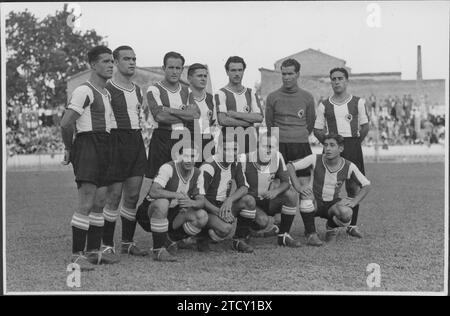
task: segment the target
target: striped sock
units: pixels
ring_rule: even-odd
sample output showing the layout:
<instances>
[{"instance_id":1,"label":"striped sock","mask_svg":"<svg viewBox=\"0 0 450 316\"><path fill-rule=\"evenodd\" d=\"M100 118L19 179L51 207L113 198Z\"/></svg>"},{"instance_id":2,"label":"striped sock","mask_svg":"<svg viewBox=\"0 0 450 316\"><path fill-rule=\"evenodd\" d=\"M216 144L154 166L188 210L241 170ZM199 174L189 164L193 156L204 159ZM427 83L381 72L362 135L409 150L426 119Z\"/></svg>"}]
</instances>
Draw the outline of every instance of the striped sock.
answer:
<instances>
[{"instance_id":1,"label":"striped sock","mask_svg":"<svg viewBox=\"0 0 450 316\"><path fill-rule=\"evenodd\" d=\"M90 223L88 232L87 237L87 248L86 246L87 251L96 251L100 250L103 230L104 224L104 220L103 213L90 213L89 218L89 223Z\"/></svg>"},{"instance_id":2,"label":"striped sock","mask_svg":"<svg viewBox=\"0 0 450 316\"><path fill-rule=\"evenodd\" d=\"M113 247L114 245L114 240L113 242L116 222L117 218L119 214L119 210L118 209L114 210L106 209L108 208L104 207L103 212L104 220L105 220L104 224L103 235L102 240L103 238L103 244L109 246Z\"/></svg>"},{"instance_id":3,"label":"striped sock","mask_svg":"<svg viewBox=\"0 0 450 316\"><path fill-rule=\"evenodd\" d=\"M279 234L289 233L290 230L296 213L297 208L294 206L295 207L290 207L283 205L282 207L281 214L281 218Z\"/></svg>"},{"instance_id":4,"label":"striped sock","mask_svg":"<svg viewBox=\"0 0 450 316\"><path fill-rule=\"evenodd\" d=\"M250 227L255 218L256 214L256 210L241 210L241 211L238 216L237 219L236 229L234 238L246 238L250 233Z\"/></svg>"},{"instance_id":5,"label":"striped sock","mask_svg":"<svg viewBox=\"0 0 450 316\"><path fill-rule=\"evenodd\" d=\"M79 213L75 212L72 217L71 221L72 231L72 252L74 253L83 252L85 248L88 229L89 229L89 216L83 215Z\"/></svg>"},{"instance_id":6,"label":"striped sock","mask_svg":"<svg viewBox=\"0 0 450 316\"><path fill-rule=\"evenodd\" d=\"M121 206L120 210L120 214L122 223L122 241L125 242L132 242L135 233L136 225L136 208L132 209Z\"/></svg>"},{"instance_id":7,"label":"striped sock","mask_svg":"<svg viewBox=\"0 0 450 316\"><path fill-rule=\"evenodd\" d=\"M158 249L164 247L168 239L167 233L168 231L168 226L169 224L167 219L159 219L151 218L150 223L151 221L151 228L153 240L153 249Z\"/></svg>"}]
</instances>

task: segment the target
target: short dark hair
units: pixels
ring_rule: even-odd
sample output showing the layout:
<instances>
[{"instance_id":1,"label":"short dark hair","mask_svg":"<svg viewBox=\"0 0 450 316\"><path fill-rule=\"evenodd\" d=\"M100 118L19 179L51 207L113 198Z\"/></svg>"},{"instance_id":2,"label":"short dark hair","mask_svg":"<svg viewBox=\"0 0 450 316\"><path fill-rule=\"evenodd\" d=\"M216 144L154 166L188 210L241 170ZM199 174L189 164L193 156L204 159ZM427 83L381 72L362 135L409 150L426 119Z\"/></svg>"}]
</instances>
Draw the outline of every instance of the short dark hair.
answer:
<instances>
[{"instance_id":1,"label":"short dark hair","mask_svg":"<svg viewBox=\"0 0 450 316\"><path fill-rule=\"evenodd\" d=\"M207 70L207 67L204 65L199 63L195 63L191 65L190 66L188 69L188 76L190 76L194 74L196 70L200 69L204 69Z\"/></svg>"},{"instance_id":2,"label":"short dark hair","mask_svg":"<svg viewBox=\"0 0 450 316\"><path fill-rule=\"evenodd\" d=\"M349 77L348 71L345 68L341 67L337 67L330 70L330 79L331 77L334 72L342 72L347 80Z\"/></svg>"},{"instance_id":3,"label":"short dark hair","mask_svg":"<svg viewBox=\"0 0 450 316\"><path fill-rule=\"evenodd\" d=\"M325 135L324 140L325 143L325 140L332 139L336 140L338 146L344 146L344 140L343 136L342 136L338 134L332 133L328 133L330 134Z\"/></svg>"},{"instance_id":4,"label":"short dark hair","mask_svg":"<svg viewBox=\"0 0 450 316\"><path fill-rule=\"evenodd\" d=\"M181 59L182 63L182 66L184 66L185 62L185 58L179 53L172 51L170 51L164 55L163 61L163 65L166 66L167 62L168 59L171 58L177 59Z\"/></svg>"},{"instance_id":5,"label":"short dark hair","mask_svg":"<svg viewBox=\"0 0 450 316\"><path fill-rule=\"evenodd\" d=\"M118 47L113 51L112 55L113 53L113 57L116 61L119 57L119 55L120 51L125 50L133 50L130 46L124 45Z\"/></svg>"},{"instance_id":6,"label":"short dark hair","mask_svg":"<svg viewBox=\"0 0 450 316\"><path fill-rule=\"evenodd\" d=\"M291 58L284 60L281 65L280 69L280 71L282 67L286 67L293 66L295 67L295 72L298 73L300 71L301 65L298 61L292 58Z\"/></svg>"},{"instance_id":7,"label":"short dark hair","mask_svg":"<svg viewBox=\"0 0 450 316\"><path fill-rule=\"evenodd\" d=\"M112 54L112 51L107 47L102 45L92 48L88 53L88 63L90 64L93 62L97 61L99 56L106 53L108 54Z\"/></svg>"},{"instance_id":8,"label":"short dark hair","mask_svg":"<svg viewBox=\"0 0 450 316\"><path fill-rule=\"evenodd\" d=\"M243 65L244 71L246 68L246 64L243 58L238 56L233 56L229 57L225 64L225 68L227 72L229 69L229 65L232 63L242 63Z\"/></svg>"}]
</instances>

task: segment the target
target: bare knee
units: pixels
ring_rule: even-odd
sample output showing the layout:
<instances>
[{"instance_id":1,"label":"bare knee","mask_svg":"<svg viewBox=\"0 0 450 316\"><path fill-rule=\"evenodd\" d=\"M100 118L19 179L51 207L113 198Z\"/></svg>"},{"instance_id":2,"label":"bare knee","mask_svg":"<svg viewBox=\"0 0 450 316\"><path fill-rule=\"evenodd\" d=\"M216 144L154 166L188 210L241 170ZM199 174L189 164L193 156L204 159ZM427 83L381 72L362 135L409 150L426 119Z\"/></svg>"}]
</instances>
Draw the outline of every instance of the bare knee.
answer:
<instances>
[{"instance_id":1,"label":"bare knee","mask_svg":"<svg viewBox=\"0 0 450 316\"><path fill-rule=\"evenodd\" d=\"M287 206L296 206L299 197L297 192L291 188L284 193L284 198Z\"/></svg>"},{"instance_id":2,"label":"bare knee","mask_svg":"<svg viewBox=\"0 0 450 316\"><path fill-rule=\"evenodd\" d=\"M343 223L347 223L351 221L352 217L352 209L348 207L340 207L339 212L339 218Z\"/></svg>"},{"instance_id":3,"label":"bare knee","mask_svg":"<svg viewBox=\"0 0 450 316\"><path fill-rule=\"evenodd\" d=\"M136 207L137 201L138 203L139 196L139 192L132 192L134 193L129 193L124 196L124 205L127 207L132 208Z\"/></svg>"},{"instance_id":4,"label":"bare knee","mask_svg":"<svg viewBox=\"0 0 450 316\"><path fill-rule=\"evenodd\" d=\"M256 203L254 198L250 195L244 195L246 196L242 197L242 202L244 206L244 208L250 210L254 210L256 207Z\"/></svg>"},{"instance_id":5,"label":"bare knee","mask_svg":"<svg viewBox=\"0 0 450 316\"><path fill-rule=\"evenodd\" d=\"M160 218L166 218L168 213L168 200L163 199L159 199L152 202L149 209L149 213L151 217Z\"/></svg>"},{"instance_id":6,"label":"bare knee","mask_svg":"<svg viewBox=\"0 0 450 316\"><path fill-rule=\"evenodd\" d=\"M202 209L197 211L196 210L195 217L195 225L200 228L205 227L208 221L208 215L206 211Z\"/></svg>"},{"instance_id":7,"label":"bare knee","mask_svg":"<svg viewBox=\"0 0 450 316\"><path fill-rule=\"evenodd\" d=\"M265 227L267 226L269 222L269 218L268 217L265 213L261 211L262 212L257 211L256 214L255 218L255 222L261 227Z\"/></svg>"}]
</instances>

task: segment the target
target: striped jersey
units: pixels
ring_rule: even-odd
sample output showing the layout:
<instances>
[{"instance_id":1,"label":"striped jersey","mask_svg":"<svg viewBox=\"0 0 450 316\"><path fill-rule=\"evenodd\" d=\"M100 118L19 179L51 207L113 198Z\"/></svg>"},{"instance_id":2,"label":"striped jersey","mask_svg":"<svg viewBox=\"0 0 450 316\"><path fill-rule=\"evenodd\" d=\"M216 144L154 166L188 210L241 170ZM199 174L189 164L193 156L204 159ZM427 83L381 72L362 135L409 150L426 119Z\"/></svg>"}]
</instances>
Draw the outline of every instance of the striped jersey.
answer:
<instances>
[{"instance_id":1,"label":"striped jersey","mask_svg":"<svg viewBox=\"0 0 450 316\"><path fill-rule=\"evenodd\" d=\"M108 91L104 94L98 90L88 81L79 86L73 91L69 102L68 109L71 109L81 115L76 122L76 129L77 133L86 132L110 132L111 126L111 119L112 113L110 101L111 97Z\"/></svg>"},{"instance_id":2,"label":"striped jersey","mask_svg":"<svg viewBox=\"0 0 450 316\"><path fill-rule=\"evenodd\" d=\"M247 154L243 154L239 156L239 160L242 164L243 168L249 187L248 193L254 197L262 200L262 194L268 191L273 180L277 177L282 182L289 182L289 177L283 157L280 152L277 151L274 156L267 165L258 164L257 159L257 152L251 152Z\"/></svg>"},{"instance_id":3,"label":"striped jersey","mask_svg":"<svg viewBox=\"0 0 450 316\"><path fill-rule=\"evenodd\" d=\"M216 107L218 112L222 112L233 111L247 113L258 113L262 114L259 98L254 94L250 88L245 88L242 92L238 93L232 91L228 88L224 87L217 92L215 96Z\"/></svg>"},{"instance_id":4,"label":"striped jersey","mask_svg":"<svg viewBox=\"0 0 450 316\"><path fill-rule=\"evenodd\" d=\"M191 92L189 99L189 104L195 104L199 107L200 111L200 119L197 121L199 125L199 130L204 134L211 134L211 128L216 120L215 107L213 97L210 93L205 92L204 96L199 99L195 98Z\"/></svg>"},{"instance_id":5,"label":"striped jersey","mask_svg":"<svg viewBox=\"0 0 450 316\"><path fill-rule=\"evenodd\" d=\"M198 188L199 194L204 195L208 201L213 203L217 201L222 202L228 197L230 196L232 185L232 180L235 180L237 188L244 186L249 187L244 173L243 172L241 162L236 162L232 163L225 167L219 162L216 161L214 157L203 163L200 168L200 175L198 181Z\"/></svg>"},{"instance_id":6,"label":"striped jersey","mask_svg":"<svg viewBox=\"0 0 450 316\"><path fill-rule=\"evenodd\" d=\"M359 137L359 126L368 123L368 117L365 105L365 99L350 95L348 99L345 103L338 105L331 100L331 97L321 102L318 107L316 113L316 119L314 128L319 129L324 129L325 125L328 127L328 133L333 133L338 134L344 137Z\"/></svg>"},{"instance_id":7,"label":"striped jersey","mask_svg":"<svg viewBox=\"0 0 450 316\"><path fill-rule=\"evenodd\" d=\"M153 85L149 86L147 90L147 99L149 108L151 112L152 118L156 116L159 112L163 110L162 107L168 107L178 109L182 109L188 102L189 91L187 87L183 87L180 83L178 88L174 91L170 90L161 83L163 82L158 82ZM158 122L155 121L155 128L157 128L171 131L172 130L181 130L185 128L183 123L170 124Z\"/></svg>"},{"instance_id":8,"label":"striped jersey","mask_svg":"<svg viewBox=\"0 0 450 316\"><path fill-rule=\"evenodd\" d=\"M362 174L355 164L341 157L340 166L336 171L330 171L327 165L325 164L323 155L319 154L313 154L304 158L291 162L296 170L305 169L309 167L313 167L313 191L315 199L327 202L338 198L342 186L346 179L350 179L354 180L359 185L363 187L364 186L370 185L370 181Z\"/></svg>"},{"instance_id":9,"label":"striped jersey","mask_svg":"<svg viewBox=\"0 0 450 316\"><path fill-rule=\"evenodd\" d=\"M141 90L138 86L133 83L133 87L131 90L120 86L112 80L109 80L106 86L106 88L109 92L111 96L111 104L113 115L111 118L112 128L123 129L141 129L142 113L142 102L143 100Z\"/></svg>"},{"instance_id":10,"label":"striped jersey","mask_svg":"<svg viewBox=\"0 0 450 316\"><path fill-rule=\"evenodd\" d=\"M197 186L197 181L200 173L199 169L194 167L191 171L187 178L183 177L180 170L180 162L169 161L171 162L163 164L160 168L154 182L159 184L167 191L184 193L188 195L192 198L196 196L198 191ZM177 200L172 200L170 206L173 207L177 204Z\"/></svg>"}]
</instances>

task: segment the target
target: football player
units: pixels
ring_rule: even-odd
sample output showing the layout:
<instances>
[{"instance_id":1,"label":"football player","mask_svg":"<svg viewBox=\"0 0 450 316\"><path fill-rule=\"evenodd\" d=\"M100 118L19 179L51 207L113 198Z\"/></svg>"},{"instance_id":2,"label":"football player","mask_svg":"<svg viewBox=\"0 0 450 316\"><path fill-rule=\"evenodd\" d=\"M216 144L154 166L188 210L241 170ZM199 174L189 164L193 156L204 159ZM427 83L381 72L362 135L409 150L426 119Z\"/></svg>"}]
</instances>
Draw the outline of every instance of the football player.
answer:
<instances>
[{"instance_id":1,"label":"football player","mask_svg":"<svg viewBox=\"0 0 450 316\"><path fill-rule=\"evenodd\" d=\"M329 134L323 137L324 150L324 154L313 154L299 160L294 161L287 166L293 186L302 196L302 201L309 207L315 208L315 215L327 219L326 228L326 241L332 241L336 239L337 231L337 227L348 227L352 219L352 208L358 205L365 198L369 191L370 187L370 182L353 163L340 156L344 149L344 140L342 136L335 134ZM360 188L358 194L353 197L340 198L339 194L344 181L352 179ZM313 180L312 189L307 185L301 185L296 176L296 170L301 170L311 167L313 175Z\"/></svg>"}]
</instances>

